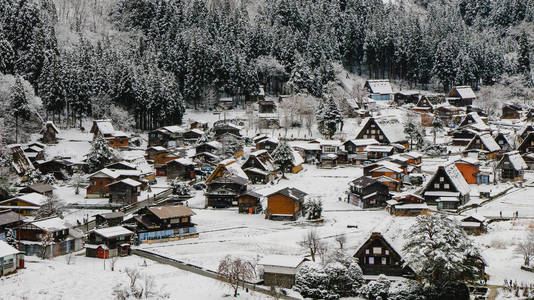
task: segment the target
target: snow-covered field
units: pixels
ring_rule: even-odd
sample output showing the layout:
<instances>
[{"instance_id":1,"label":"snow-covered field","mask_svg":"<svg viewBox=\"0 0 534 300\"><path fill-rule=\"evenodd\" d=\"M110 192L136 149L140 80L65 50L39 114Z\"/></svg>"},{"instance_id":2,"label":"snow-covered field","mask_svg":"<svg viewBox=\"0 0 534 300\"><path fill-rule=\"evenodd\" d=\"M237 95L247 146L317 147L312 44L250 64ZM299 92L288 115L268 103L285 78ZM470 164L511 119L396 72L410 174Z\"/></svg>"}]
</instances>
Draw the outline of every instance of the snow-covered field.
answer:
<instances>
[{"instance_id":1,"label":"snow-covered field","mask_svg":"<svg viewBox=\"0 0 534 300\"><path fill-rule=\"evenodd\" d=\"M33 257L26 257L26 268L12 275L0 278L0 299L21 299L44 300L71 299L116 299L113 295L113 288L118 284L129 285L129 279L124 271L126 267L139 269L142 276L153 276L156 280L156 290L161 294L168 294L168 299L226 299L232 292L228 287L219 281L174 268L170 266L157 263L134 256L119 258L115 266L115 271L111 271L110 260L104 260L79 256L75 256L72 263L68 265L64 257L60 257L49 260L43 260ZM241 298L250 299L270 299L265 295L258 293L247 293L240 289ZM138 282L142 285L144 278L140 278Z\"/></svg>"}]
</instances>

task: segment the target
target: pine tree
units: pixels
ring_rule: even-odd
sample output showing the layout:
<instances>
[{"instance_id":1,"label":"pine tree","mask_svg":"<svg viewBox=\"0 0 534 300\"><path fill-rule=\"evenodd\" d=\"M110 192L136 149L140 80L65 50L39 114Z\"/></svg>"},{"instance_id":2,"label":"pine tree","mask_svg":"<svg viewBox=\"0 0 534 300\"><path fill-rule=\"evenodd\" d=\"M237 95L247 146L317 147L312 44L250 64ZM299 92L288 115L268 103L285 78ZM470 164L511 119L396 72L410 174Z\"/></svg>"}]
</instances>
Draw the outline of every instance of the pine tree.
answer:
<instances>
[{"instance_id":1,"label":"pine tree","mask_svg":"<svg viewBox=\"0 0 534 300\"><path fill-rule=\"evenodd\" d=\"M518 68L518 72L522 74L528 75L529 74L531 69L530 66L530 54L531 48L527 33L523 32L520 38L519 43L519 47Z\"/></svg>"},{"instance_id":2,"label":"pine tree","mask_svg":"<svg viewBox=\"0 0 534 300\"><path fill-rule=\"evenodd\" d=\"M433 145L436 145L437 132L442 130L444 129L444 125L442 121L439 117L435 115L433 118L432 125L433 141Z\"/></svg>"},{"instance_id":3,"label":"pine tree","mask_svg":"<svg viewBox=\"0 0 534 300\"><path fill-rule=\"evenodd\" d=\"M97 136L93 143L90 151L87 155L86 159L86 163L87 163L91 172L93 172L101 169L115 160L116 156L113 149L109 146L106 140L101 136Z\"/></svg>"},{"instance_id":4,"label":"pine tree","mask_svg":"<svg viewBox=\"0 0 534 300\"><path fill-rule=\"evenodd\" d=\"M415 225L410 230L405 237L407 241L403 247L405 264L410 266L424 282L432 285L438 289L450 283L461 282L475 282L483 277L484 273L484 262L479 249L460 226L458 221L445 215L436 213L417 217Z\"/></svg>"},{"instance_id":5,"label":"pine tree","mask_svg":"<svg viewBox=\"0 0 534 300\"><path fill-rule=\"evenodd\" d=\"M316 114L316 118L318 123L318 128L321 134L331 139L336 132L339 123L342 123L343 117L333 97L329 96L319 107Z\"/></svg>"},{"instance_id":6,"label":"pine tree","mask_svg":"<svg viewBox=\"0 0 534 300\"><path fill-rule=\"evenodd\" d=\"M22 81L19 75L18 77L17 75L15 83L11 88L10 95L10 108L11 112L15 118L16 134L16 143L20 142L19 141L19 121L27 121L29 118L31 113L28 101Z\"/></svg>"},{"instance_id":7,"label":"pine tree","mask_svg":"<svg viewBox=\"0 0 534 300\"><path fill-rule=\"evenodd\" d=\"M294 158L293 154L293 150L291 148L287 143L285 140L279 142L279 144L277 148L272 152L273 161L279 168L282 173L282 178L286 178L285 176L285 172L292 166Z\"/></svg>"}]
</instances>

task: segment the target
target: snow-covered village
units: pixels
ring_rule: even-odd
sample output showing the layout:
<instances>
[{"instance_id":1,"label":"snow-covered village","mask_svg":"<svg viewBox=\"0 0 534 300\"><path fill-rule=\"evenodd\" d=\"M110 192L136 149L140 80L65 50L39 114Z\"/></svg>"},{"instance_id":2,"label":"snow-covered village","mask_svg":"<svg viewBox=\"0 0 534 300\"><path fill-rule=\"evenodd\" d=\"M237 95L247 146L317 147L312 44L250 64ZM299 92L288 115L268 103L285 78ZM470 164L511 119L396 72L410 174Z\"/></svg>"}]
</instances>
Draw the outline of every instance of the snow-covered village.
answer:
<instances>
[{"instance_id":1,"label":"snow-covered village","mask_svg":"<svg viewBox=\"0 0 534 300\"><path fill-rule=\"evenodd\" d=\"M521 0L0 0L0 299L62 300L77 299L314 299L429 300L534 299L534 78L533 74L534 2Z\"/></svg>"}]
</instances>

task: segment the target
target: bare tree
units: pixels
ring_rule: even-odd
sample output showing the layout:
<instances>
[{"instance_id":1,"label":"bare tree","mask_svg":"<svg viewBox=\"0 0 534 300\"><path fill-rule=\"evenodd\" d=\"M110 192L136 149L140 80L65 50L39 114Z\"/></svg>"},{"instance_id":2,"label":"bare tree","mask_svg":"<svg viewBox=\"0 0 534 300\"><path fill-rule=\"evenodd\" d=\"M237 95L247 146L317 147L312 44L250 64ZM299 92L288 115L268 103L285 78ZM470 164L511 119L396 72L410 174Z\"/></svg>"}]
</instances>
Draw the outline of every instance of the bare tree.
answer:
<instances>
[{"instance_id":1,"label":"bare tree","mask_svg":"<svg viewBox=\"0 0 534 300\"><path fill-rule=\"evenodd\" d=\"M315 263L315 258L316 254L320 253L325 248L325 244L320 240L316 230L312 229L310 229L304 236L302 241L298 244L309 251L313 262L314 261Z\"/></svg>"},{"instance_id":2,"label":"bare tree","mask_svg":"<svg viewBox=\"0 0 534 300\"><path fill-rule=\"evenodd\" d=\"M67 265L74 264L74 260L75 261L73 253L70 253L66 255L65 258Z\"/></svg>"},{"instance_id":3,"label":"bare tree","mask_svg":"<svg viewBox=\"0 0 534 300\"><path fill-rule=\"evenodd\" d=\"M339 248L342 249L343 249L343 247L346 242L346 235L344 234L340 234L342 235L339 235L335 237L335 241L339 244Z\"/></svg>"},{"instance_id":4,"label":"bare tree","mask_svg":"<svg viewBox=\"0 0 534 300\"><path fill-rule=\"evenodd\" d=\"M47 250L50 245L54 244L54 238L52 234L52 233L47 232L49 233L45 233L41 238L41 245L40 243L41 249L41 258L44 259L46 258L46 254Z\"/></svg>"},{"instance_id":5,"label":"bare tree","mask_svg":"<svg viewBox=\"0 0 534 300\"><path fill-rule=\"evenodd\" d=\"M49 218L47 217L55 216L62 217L63 211L64 213L65 204L58 197L54 195L54 196L48 198L40 207L37 211L35 216L37 220L38 219Z\"/></svg>"},{"instance_id":6,"label":"bare tree","mask_svg":"<svg viewBox=\"0 0 534 300\"><path fill-rule=\"evenodd\" d=\"M249 261L243 260L240 258L234 258L229 255L220 261L218 268L218 275L219 279L229 284L234 290L234 296L236 298L240 282L244 284L244 281L254 279L256 275L254 265Z\"/></svg>"},{"instance_id":7,"label":"bare tree","mask_svg":"<svg viewBox=\"0 0 534 300\"><path fill-rule=\"evenodd\" d=\"M118 259L118 257L112 257L110 263L111 271L114 271L115 265Z\"/></svg>"},{"instance_id":8,"label":"bare tree","mask_svg":"<svg viewBox=\"0 0 534 300\"><path fill-rule=\"evenodd\" d=\"M130 287L134 287L137 280L140 276L140 271L136 268L132 268L126 267L125 272L129 278L130 280Z\"/></svg>"},{"instance_id":9,"label":"bare tree","mask_svg":"<svg viewBox=\"0 0 534 300\"><path fill-rule=\"evenodd\" d=\"M528 233L527 237L518 244L515 249L514 252L523 256L524 261L524 265L528 267L530 265L530 261L531 259L534 255L534 230L532 230Z\"/></svg>"},{"instance_id":10,"label":"bare tree","mask_svg":"<svg viewBox=\"0 0 534 300\"><path fill-rule=\"evenodd\" d=\"M76 174L74 175L73 175L70 181L71 185L75 187L75 194L77 195L79 194L79 190L82 184L84 183L85 179L80 174Z\"/></svg>"}]
</instances>

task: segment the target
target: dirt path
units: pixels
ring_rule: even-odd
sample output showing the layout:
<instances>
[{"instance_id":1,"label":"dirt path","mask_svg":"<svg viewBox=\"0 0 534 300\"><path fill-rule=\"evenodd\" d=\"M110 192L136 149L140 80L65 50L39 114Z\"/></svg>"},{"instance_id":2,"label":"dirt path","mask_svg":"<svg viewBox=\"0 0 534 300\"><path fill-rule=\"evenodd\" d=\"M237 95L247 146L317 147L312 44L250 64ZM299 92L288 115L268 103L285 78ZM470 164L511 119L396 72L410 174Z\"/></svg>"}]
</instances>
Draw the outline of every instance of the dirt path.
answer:
<instances>
[{"instance_id":1,"label":"dirt path","mask_svg":"<svg viewBox=\"0 0 534 300\"><path fill-rule=\"evenodd\" d=\"M489 285L488 284L489 291L488 296L485 298L488 300L495 300L498 295L498 290L500 287L501 286Z\"/></svg>"}]
</instances>

